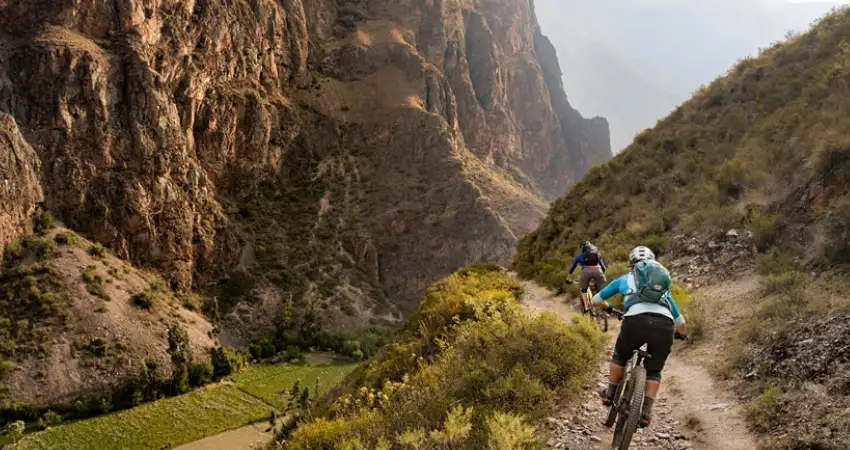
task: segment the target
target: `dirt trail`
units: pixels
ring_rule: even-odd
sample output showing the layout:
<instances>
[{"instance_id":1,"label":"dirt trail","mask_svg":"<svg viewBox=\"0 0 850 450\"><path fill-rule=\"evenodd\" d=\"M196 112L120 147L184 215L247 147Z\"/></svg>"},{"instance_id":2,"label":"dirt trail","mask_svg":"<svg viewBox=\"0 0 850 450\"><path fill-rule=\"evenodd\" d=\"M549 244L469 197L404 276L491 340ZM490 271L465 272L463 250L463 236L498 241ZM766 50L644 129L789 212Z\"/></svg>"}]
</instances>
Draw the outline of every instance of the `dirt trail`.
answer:
<instances>
[{"instance_id":1,"label":"dirt trail","mask_svg":"<svg viewBox=\"0 0 850 450\"><path fill-rule=\"evenodd\" d=\"M272 440L272 433L264 431L269 428L268 423L259 423L235 429L173 448L176 450L244 450L261 449Z\"/></svg>"},{"instance_id":2,"label":"dirt trail","mask_svg":"<svg viewBox=\"0 0 850 450\"><path fill-rule=\"evenodd\" d=\"M712 322L703 341L694 347L677 344L666 365L662 387L654 408L653 424L647 429L637 431L630 449L694 450L750 450L756 448L756 441L747 430L740 413L740 406L736 397L711 376L706 366L712 364L718 357L729 326L745 309L741 300L752 293L758 287L757 278L749 277L730 283L704 289L698 294L710 299L711 308L706 312L713 317L712 312L722 307L724 320ZM599 367L597 383L588 385L579 402L574 401L557 415L547 419L554 436L548 443L551 448L573 450L610 449L611 431L602 425L607 411L601 407L597 391L607 384L608 362L606 357ZM569 299L565 296L557 296L535 283L523 281L523 304L532 312L553 311L565 319L576 313L578 299ZM610 332L611 342L608 348L609 356L620 325L614 322Z\"/></svg>"}]
</instances>

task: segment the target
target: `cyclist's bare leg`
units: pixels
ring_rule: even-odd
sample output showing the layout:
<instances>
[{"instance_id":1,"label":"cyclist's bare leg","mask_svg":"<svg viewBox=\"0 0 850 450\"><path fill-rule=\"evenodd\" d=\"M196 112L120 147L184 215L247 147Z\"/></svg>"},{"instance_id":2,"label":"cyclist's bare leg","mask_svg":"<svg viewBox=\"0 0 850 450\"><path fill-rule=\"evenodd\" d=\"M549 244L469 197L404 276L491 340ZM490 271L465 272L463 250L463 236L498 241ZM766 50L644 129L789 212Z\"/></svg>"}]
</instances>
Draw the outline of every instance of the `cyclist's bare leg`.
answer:
<instances>
[{"instance_id":1,"label":"cyclist's bare leg","mask_svg":"<svg viewBox=\"0 0 850 450\"><path fill-rule=\"evenodd\" d=\"M652 398L656 398L658 392L660 387L661 382L654 380L647 380L645 394L646 397Z\"/></svg>"},{"instance_id":2,"label":"cyclist's bare leg","mask_svg":"<svg viewBox=\"0 0 850 450\"><path fill-rule=\"evenodd\" d=\"M644 401L641 413L641 427L647 427L651 421L652 409L656 397L660 387L660 381L656 380L647 380Z\"/></svg>"},{"instance_id":3,"label":"cyclist's bare leg","mask_svg":"<svg viewBox=\"0 0 850 450\"><path fill-rule=\"evenodd\" d=\"M617 385L623 377L625 373L625 366L620 366L615 363L611 362L609 370L609 383Z\"/></svg>"},{"instance_id":4,"label":"cyclist's bare leg","mask_svg":"<svg viewBox=\"0 0 850 450\"><path fill-rule=\"evenodd\" d=\"M601 393L604 393L603 398L608 400L613 399L618 385L620 381L625 374L625 367L617 364L611 361L609 368L609 383L607 389Z\"/></svg>"}]
</instances>

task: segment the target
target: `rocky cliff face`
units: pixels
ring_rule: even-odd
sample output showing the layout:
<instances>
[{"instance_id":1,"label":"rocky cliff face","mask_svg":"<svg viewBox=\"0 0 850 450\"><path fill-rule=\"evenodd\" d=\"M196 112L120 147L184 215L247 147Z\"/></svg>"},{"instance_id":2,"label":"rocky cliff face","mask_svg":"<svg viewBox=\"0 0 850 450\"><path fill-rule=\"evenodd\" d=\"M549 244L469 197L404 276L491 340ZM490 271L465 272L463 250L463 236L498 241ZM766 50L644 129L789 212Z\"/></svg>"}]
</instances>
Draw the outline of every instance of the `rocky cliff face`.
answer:
<instances>
[{"instance_id":1,"label":"rocky cliff face","mask_svg":"<svg viewBox=\"0 0 850 450\"><path fill-rule=\"evenodd\" d=\"M16 238L32 229L32 218L35 212L37 204L42 201L43 196L39 179L40 161L37 155L21 134L13 118L7 114L0 113L0 176L2 180L0 190L0 243L4 248Z\"/></svg>"},{"instance_id":2,"label":"rocky cliff face","mask_svg":"<svg viewBox=\"0 0 850 450\"><path fill-rule=\"evenodd\" d=\"M432 281L473 260L506 262L518 235L530 230L552 200L590 167L611 156L605 119L586 120L567 103L554 50L537 26L532 2L521 0L180 0L0 0L0 106L7 128L19 127L23 136L12 149L35 149L41 161L40 178L46 207L74 229L111 247L118 256L162 271L176 290L207 286L230 315L225 330L269 320L283 299L290 298L332 326L351 327L371 317L404 309ZM37 184L22 195L13 217L22 218L37 194ZM29 165L38 171L37 157Z\"/></svg>"}]
</instances>

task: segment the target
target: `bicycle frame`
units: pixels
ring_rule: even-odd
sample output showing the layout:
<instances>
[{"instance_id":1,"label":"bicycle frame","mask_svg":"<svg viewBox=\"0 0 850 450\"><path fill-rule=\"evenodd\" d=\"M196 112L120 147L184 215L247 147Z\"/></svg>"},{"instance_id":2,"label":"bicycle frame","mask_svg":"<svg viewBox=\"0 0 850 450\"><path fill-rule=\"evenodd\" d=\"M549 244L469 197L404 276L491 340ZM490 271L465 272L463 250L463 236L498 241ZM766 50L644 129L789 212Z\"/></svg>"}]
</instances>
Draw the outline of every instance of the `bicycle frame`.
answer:
<instances>
[{"instance_id":1,"label":"bicycle frame","mask_svg":"<svg viewBox=\"0 0 850 450\"><path fill-rule=\"evenodd\" d=\"M618 416L627 413L626 409L628 408L627 402L629 396L627 395L631 389L632 380L635 368L642 364L644 359L652 357L647 352L647 345L643 344L639 349L634 351L632 356L629 360L626 367L626 371L618 386L618 390L615 395L614 402L610 408L609 414L605 424L608 427L613 426Z\"/></svg>"},{"instance_id":2,"label":"bicycle frame","mask_svg":"<svg viewBox=\"0 0 850 450\"><path fill-rule=\"evenodd\" d=\"M584 304L584 309L587 311L591 311L594 306L592 302L593 292L589 285L586 293L581 293L581 299Z\"/></svg>"},{"instance_id":3,"label":"bicycle frame","mask_svg":"<svg viewBox=\"0 0 850 450\"><path fill-rule=\"evenodd\" d=\"M627 365L626 372L624 375L624 382L618 396L619 400L618 401L617 408L621 407L624 401L624 396L629 387L634 369L638 366L642 364L644 359L652 356L647 353L647 344L643 344L639 349L634 351L632 357Z\"/></svg>"}]
</instances>

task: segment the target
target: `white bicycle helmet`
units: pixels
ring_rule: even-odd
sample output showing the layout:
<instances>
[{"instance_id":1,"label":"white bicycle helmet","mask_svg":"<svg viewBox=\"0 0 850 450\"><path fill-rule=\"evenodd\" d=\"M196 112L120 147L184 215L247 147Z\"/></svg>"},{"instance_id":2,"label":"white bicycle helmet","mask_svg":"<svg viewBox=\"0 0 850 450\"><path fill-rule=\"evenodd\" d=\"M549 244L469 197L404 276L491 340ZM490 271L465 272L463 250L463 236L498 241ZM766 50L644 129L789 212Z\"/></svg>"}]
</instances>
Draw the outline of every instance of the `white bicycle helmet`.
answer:
<instances>
[{"instance_id":1,"label":"white bicycle helmet","mask_svg":"<svg viewBox=\"0 0 850 450\"><path fill-rule=\"evenodd\" d=\"M655 254L648 247L642 246L638 246L631 251L629 257L629 262L632 267L639 262L645 260L655 260Z\"/></svg>"}]
</instances>

